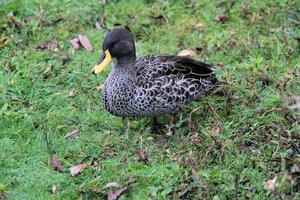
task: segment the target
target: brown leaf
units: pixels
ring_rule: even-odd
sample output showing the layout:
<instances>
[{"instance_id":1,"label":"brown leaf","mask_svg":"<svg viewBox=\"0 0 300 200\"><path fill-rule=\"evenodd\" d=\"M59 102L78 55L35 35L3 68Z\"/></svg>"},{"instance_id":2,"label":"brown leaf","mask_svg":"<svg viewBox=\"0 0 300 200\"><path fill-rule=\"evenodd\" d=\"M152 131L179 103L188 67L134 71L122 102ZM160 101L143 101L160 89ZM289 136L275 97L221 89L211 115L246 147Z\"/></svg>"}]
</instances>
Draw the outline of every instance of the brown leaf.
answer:
<instances>
[{"instance_id":1,"label":"brown leaf","mask_svg":"<svg viewBox=\"0 0 300 200\"><path fill-rule=\"evenodd\" d=\"M196 52L190 49L186 49L184 50L183 50L177 54L177 56L188 57L192 58L196 56L198 54L194 53Z\"/></svg>"},{"instance_id":2,"label":"brown leaf","mask_svg":"<svg viewBox=\"0 0 300 200\"><path fill-rule=\"evenodd\" d=\"M148 155L146 149L143 147L145 146L141 146L140 148L136 150L136 154L138 157L140 162L145 162L143 163L148 165L149 164Z\"/></svg>"},{"instance_id":3,"label":"brown leaf","mask_svg":"<svg viewBox=\"0 0 300 200\"><path fill-rule=\"evenodd\" d=\"M222 128L220 124L218 123L214 125L214 131L216 134L220 134L220 133L222 130Z\"/></svg>"},{"instance_id":4,"label":"brown leaf","mask_svg":"<svg viewBox=\"0 0 300 200\"><path fill-rule=\"evenodd\" d=\"M199 176L195 168L193 166L192 169L192 178L194 182L199 182Z\"/></svg>"},{"instance_id":5,"label":"brown leaf","mask_svg":"<svg viewBox=\"0 0 300 200\"><path fill-rule=\"evenodd\" d=\"M64 171L64 167L61 163L56 154L53 154L52 159L52 167L56 170L63 172Z\"/></svg>"},{"instance_id":6,"label":"brown leaf","mask_svg":"<svg viewBox=\"0 0 300 200\"><path fill-rule=\"evenodd\" d=\"M260 77L262 81L262 83L264 86L269 85L271 81L270 82L270 78L268 74L269 73L263 73Z\"/></svg>"},{"instance_id":7,"label":"brown leaf","mask_svg":"<svg viewBox=\"0 0 300 200\"><path fill-rule=\"evenodd\" d=\"M64 138L75 138L79 136L80 132L80 130L79 129L75 129L70 132L66 134Z\"/></svg>"},{"instance_id":8,"label":"brown leaf","mask_svg":"<svg viewBox=\"0 0 300 200\"><path fill-rule=\"evenodd\" d=\"M115 191L111 191L108 193L107 200L114 200L118 199L118 198L121 194L123 192L129 187L125 186L124 188L119 189Z\"/></svg>"},{"instance_id":9,"label":"brown leaf","mask_svg":"<svg viewBox=\"0 0 300 200\"><path fill-rule=\"evenodd\" d=\"M226 96L230 95L230 93L229 89L227 85L219 85L221 86L217 86L213 92L214 95L221 96Z\"/></svg>"},{"instance_id":10,"label":"brown leaf","mask_svg":"<svg viewBox=\"0 0 300 200\"><path fill-rule=\"evenodd\" d=\"M130 24L131 25L136 23L136 19L133 15L133 17L130 17L128 20L128 24Z\"/></svg>"},{"instance_id":11,"label":"brown leaf","mask_svg":"<svg viewBox=\"0 0 300 200\"><path fill-rule=\"evenodd\" d=\"M220 22L224 22L228 20L229 16L227 13L223 13L218 15L215 17L215 20Z\"/></svg>"},{"instance_id":12,"label":"brown leaf","mask_svg":"<svg viewBox=\"0 0 300 200\"><path fill-rule=\"evenodd\" d=\"M131 179L125 182L121 188L117 190L112 191L114 190L112 190L108 193L107 200L114 200L118 199L118 198L121 194L122 193L126 190L127 190L130 185L135 182L136 179L132 178L134 179ZM117 183L113 182L112 182L113 184L111 185L115 185Z\"/></svg>"},{"instance_id":13,"label":"brown leaf","mask_svg":"<svg viewBox=\"0 0 300 200\"><path fill-rule=\"evenodd\" d=\"M103 20L98 20L100 21L96 22L96 29L101 30L104 28L104 24L101 22L104 21L104 17Z\"/></svg>"},{"instance_id":14,"label":"brown leaf","mask_svg":"<svg viewBox=\"0 0 300 200\"><path fill-rule=\"evenodd\" d=\"M57 45L57 41L56 39L53 39L49 40L42 42L36 46L36 49L45 50L49 50L57 52L58 50Z\"/></svg>"},{"instance_id":15,"label":"brown leaf","mask_svg":"<svg viewBox=\"0 0 300 200\"><path fill-rule=\"evenodd\" d=\"M69 92L69 96L72 97L76 95L78 93L77 90L73 89Z\"/></svg>"},{"instance_id":16,"label":"brown leaf","mask_svg":"<svg viewBox=\"0 0 300 200\"><path fill-rule=\"evenodd\" d=\"M277 33L281 31L283 29L280 27L276 28L272 28L268 31L270 31L270 33Z\"/></svg>"},{"instance_id":17,"label":"brown leaf","mask_svg":"<svg viewBox=\"0 0 300 200\"><path fill-rule=\"evenodd\" d=\"M51 193L54 194L56 193L57 189L57 185L52 185L51 188Z\"/></svg>"},{"instance_id":18,"label":"brown leaf","mask_svg":"<svg viewBox=\"0 0 300 200\"><path fill-rule=\"evenodd\" d=\"M104 88L104 84L102 84L93 88L94 90L102 92Z\"/></svg>"},{"instance_id":19,"label":"brown leaf","mask_svg":"<svg viewBox=\"0 0 300 200\"><path fill-rule=\"evenodd\" d=\"M87 36L83 35L79 35L78 38L80 43L86 50L90 52L91 50L92 52L93 48L90 42L90 41Z\"/></svg>"},{"instance_id":20,"label":"brown leaf","mask_svg":"<svg viewBox=\"0 0 300 200\"><path fill-rule=\"evenodd\" d=\"M100 5L105 5L106 4L106 0L99 0Z\"/></svg>"},{"instance_id":21,"label":"brown leaf","mask_svg":"<svg viewBox=\"0 0 300 200\"><path fill-rule=\"evenodd\" d=\"M203 32L205 28L205 26L201 23L199 23L195 25L195 29L199 31L199 32Z\"/></svg>"},{"instance_id":22,"label":"brown leaf","mask_svg":"<svg viewBox=\"0 0 300 200\"><path fill-rule=\"evenodd\" d=\"M276 183L277 179L277 176L276 176L272 179L270 179L264 183L264 189L274 191L277 185Z\"/></svg>"},{"instance_id":23,"label":"brown leaf","mask_svg":"<svg viewBox=\"0 0 300 200\"><path fill-rule=\"evenodd\" d=\"M83 168L87 166L85 163L81 163L81 164L73 166L69 168L69 173L70 171L71 176L74 176L82 172Z\"/></svg>"},{"instance_id":24,"label":"brown leaf","mask_svg":"<svg viewBox=\"0 0 300 200\"><path fill-rule=\"evenodd\" d=\"M0 47L6 45L8 42L7 38L2 38L4 39L0 39Z\"/></svg>"},{"instance_id":25,"label":"brown leaf","mask_svg":"<svg viewBox=\"0 0 300 200\"><path fill-rule=\"evenodd\" d=\"M110 182L106 184L103 188L108 188L119 187L120 185L116 182Z\"/></svg>"},{"instance_id":26,"label":"brown leaf","mask_svg":"<svg viewBox=\"0 0 300 200\"><path fill-rule=\"evenodd\" d=\"M77 50L80 48L79 40L77 36L76 38L74 38L71 40L70 41L74 49Z\"/></svg>"}]
</instances>

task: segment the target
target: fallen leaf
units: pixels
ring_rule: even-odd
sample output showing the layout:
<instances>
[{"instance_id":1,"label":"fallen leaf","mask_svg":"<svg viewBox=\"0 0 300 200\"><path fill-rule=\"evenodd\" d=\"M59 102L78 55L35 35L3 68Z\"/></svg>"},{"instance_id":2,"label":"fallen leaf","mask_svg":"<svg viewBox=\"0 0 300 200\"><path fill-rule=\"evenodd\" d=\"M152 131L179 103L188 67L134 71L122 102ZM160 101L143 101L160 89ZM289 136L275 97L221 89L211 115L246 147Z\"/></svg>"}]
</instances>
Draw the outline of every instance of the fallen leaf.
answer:
<instances>
[{"instance_id":1,"label":"fallen leaf","mask_svg":"<svg viewBox=\"0 0 300 200\"><path fill-rule=\"evenodd\" d=\"M136 150L136 154L138 157L140 162L145 162L143 163L148 165L149 164L148 155L146 149L143 147L145 146L141 146L140 148Z\"/></svg>"},{"instance_id":2,"label":"fallen leaf","mask_svg":"<svg viewBox=\"0 0 300 200\"><path fill-rule=\"evenodd\" d=\"M101 85L94 87L94 90L102 92L104 88L104 84L101 84Z\"/></svg>"},{"instance_id":3,"label":"fallen leaf","mask_svg":"<svg viewBox=\"0 0 300 200\"><path fill-rule=\"evenodd\" d=\"M99 0L100 5L105 5L106 4L106 0Z\"/></svg>"},{"instance_id":4,"label":"fallen leaf","mask_svg":"<svg viewBox=\"0 0 300 200\"><path fill-rule=\"evenodd\" d=\"M112 190L108 193L107 200L114 200L118 199L119 196L126 190L127 190L130 185L130 184L134 183L136 179L132 178L134 179L131 179L125 182L121 188L117 190ZM115 185L115 182L112 182L111 185Z\"/></svg>"},{"instance_id":5,"label":"fallen leaf","mask_svg":"<svg viewBox=\"0 0 300 200\"><path fill-rule=\"evenodd\" d=\"M295 95L291 94L290 96L289 94L289 100L291 105L287 107L290 109L296 109L297 111L297 108L300 112L300 96Z\"/></svg>"},{"instance_id":6,"label":"fallen leaf","mask_svg":"<svg viewBox=\"0 0 300 200\"><path fill-rule=\"evenodd\" d=\"M83 168L87 166L86 165L85 163L81 163L83 164L76 165L69 168L69 173L70 171L71 176L74 176L82 172Z\"/></svg>"},{"instance_id":7,"label":"fallen leaf","mask_svg":"<svg viewBox=\"0 0 300 200\"><path fill-rule=\"evenodd\" d=\"M77 50L80 48L79 40L77 36L76 38L74 38L71 40L70 41L74 49Z\"/></svg>"},{"instance_id":8,"label":"fallen leaf","mask_svg":"<svg viewBox=\"0 0 300 200\"><path fill-rule=\"evenodd\" d=\"M73 89L69 92L69 96L72 97L76 95L78 93L77 90Z\"/></svg>"},{"instance_id":9,"label":"fallen leaf","mask_svg":"<svg viewBox=\"0 0 300 200\"><path fill-rule=\"evenodd\" d=\"M98 165L98 164L95 158L93 158L90 164L90 166L94 167Z\"/></svg>"},{"instance_id":10,"label":"fallen leaf","mask_svg":"<svg viewBox=\"0 0 300 200\"><path fill-rule=\"evenodd\" d=\"M189 49L184 49L186 50L183 50L177 54L177 56L188 57L192 58L196 56L197 55L193 50Z\"/></svg>"},{"instance_id":11,"label":"fallen leaf","mask_svg":"<svg viewBox=\"0 0 300 200\"><path fill-rule=\"evenodd\" d=\"M61 163L56 154L53 154L52 159L52 167L56 170L63 172L64 171L64 167Z\"/></svg>"},{"instance_id":12,"label":"fallen leaf","mask_svg":"<svg viewBox=\"0 0 300 200\"><path fill-rule=\"evenodd\" d=\"M51 63L51 65L48 65L48 66L43 73L44 79L47 79L50 74L54 69L54 67Z\"/></svg>"},{"instance_id":13,"label":"fallen leaf","mask_svg":"<svg viewBox=\"0 0 300 200\"><path fill-rule=\"evenodd\" d=\"M283 29L280 27L276 28L272 28L268 31L270 31L270 33L277 33L281 31Z\"/></svg>"},{"instance_id":14,"label":"fallen leaf","mask_svg":"<svg viewBox=\"0 0 300 200\"><path fill-rule=\"evenodd\" d=\"M108 193L107 200L114 200L118 199L118 198L121 194L123 192L129 187L125 186L124 188L119 189L115 191L111 191Z\"/></svg>"},{"instance_id":15,"label":"fallen leaf","mask_svg":"<svg viewBox=\"0 0 300 200\"><path fill-rule=\"evenodd\" d=\"M87 36L83 35L79 35L78 38L80 43L86 50L90 52L91 50L92 52L93 48L90 42L90 41Z\"/></svg>"},{"instance_id":16,"label":"fallen leaf","mask_svg":"<svg viewBox=\"0 0 300 200\"><path fill-rule=\"evenodd\" d=\"M96 29L101 30L105 27L104 26L102 22L103 21L105 20L98 20L100 21L96 22Z\"/></svg>"},{"instance_id":17,"label":"fallen leaf","mask_svg":"<svg viewBox=\"0 0 300 200\"><path fill-rule=\"evenodd\" d=\"M220 124L218 123L217 122L214 126L214 131L216 134L220 134L220 133L222 130L222 128Z\"/></svg>"},{"instance_id":18,"label":"fallen leaf","mask_svg":"<svg viewBox=\"0 0 300 200\"><path fill-rule=\"evenodd\" d=\"M227 85L219 85L221 86L216 87L214 91L213 92L214 95L221 96L226 96L230 95L230 93L229 89Z\"/></svg>"},{"instance_id":19,"label":"fallen leaf","mask_svg":"<svg viewBox=\"0 0 300 200\"><path fill-rule=\"evenodd\" d=\"M133 17L130 17L128 20L128 24L132 24L131 25L136 23L136 19L133 15Z\"/></svg>"},{"instance_id":20,"label":"fallen leaf","mask_svg":"<svg viewBox=\"0 0 300 200\"><path fill-rule=\"evenodd\" d=\"M8 42L7 38L2 38L4 39L0 39L0 47L6 45Z\"/></svg>"},{"instance_id":21,"label":"fallen leaf","mask_svg":"<svg viewBox=\"0 0 300 200\"><path fill-rule=\"evenodd\" d=\"M51 188L51 193L54 194L55 194L57 190L57 186L56 185L52 185Z\"/></svg>"},{"instance_id":22,"label":"fallen leaf","mask_svg":"<svg viewBox=\"0 0 300 200\"><path fill-rule=\"evenodd\" d=\"M229 16L227 13L223 13L218 15L215 17L215 20L220 22L224 22L228 20Z\"/></svg>"},{"instance_id":23,"label":"fallen leaf","mask_svg":"<svg viewBox=\"0 0 300 200\"><path fill-rule=\"evenodd\" d=\"M260 77L262 81L262 84L265 86L270 84L270 78L268 74L269 73L263 73Z\"/></svg>"},{"instance_id":24,"label":"fallen leaf","mask_svg":"<svg viewBox=\"0 0 300 200\"><path fill-rule=\"evenodd\" d=\"M201 23L199 23L195 25L195 30L196 28L199 32L203 32L205 28L205 26Z\"/></svg>"},{"instance_id":25,"label":"fallen leaf","mask_svg":"<svg viewBox=\"0 0 300 200\"><path fill-rule=\"evenodd\" d=\"M106 184L103 188L108 188L119 187L120 185L116 182L110 182Z\"/></svg>"},{"instance_id":26,"label":"fallen leaf","mask_svg":"<svg viewBox=\"0 0 300 200\"><path fill-rule=\"evenodd\" d=\"M36 49L45 50L50 50L56 52L58 51L57 45L57 41L56 39L53 39L49 40L42 42L36 46Z\"/></svg>"},{"instance_id":27,"label":"fallen leaf","mask_svg":"<svg viewBox=\"0 0 300 200\"><path fill-rule=\"evenodd\" d=\"M195 168L193 166L192 169L192 178L194 182L199 182L199 176Z\"/></svg>"},{"instance_id":28,"label":"fallen leaf","mask_svg":"<svg viewBox=\"0 0 300 200\"><path fill-rule=\"evenodd\" d=\"M70 132L66 134L64 138L75 138L79 136L80 132L80 130L79 129L75 129Z\"/></svg>"},{"instance_id":29,"label":"fallen leaf","mask_svg":"<svg viewBox=\"0 0 300 200\"><path fill-rule=\"evenodd\" d=\"M277 176L273 177L275 178L269 180L265 182L264 187L264 189L274 191L276 186L277 186L276 182L277 180Z\"/></svg>"}]
</instances>

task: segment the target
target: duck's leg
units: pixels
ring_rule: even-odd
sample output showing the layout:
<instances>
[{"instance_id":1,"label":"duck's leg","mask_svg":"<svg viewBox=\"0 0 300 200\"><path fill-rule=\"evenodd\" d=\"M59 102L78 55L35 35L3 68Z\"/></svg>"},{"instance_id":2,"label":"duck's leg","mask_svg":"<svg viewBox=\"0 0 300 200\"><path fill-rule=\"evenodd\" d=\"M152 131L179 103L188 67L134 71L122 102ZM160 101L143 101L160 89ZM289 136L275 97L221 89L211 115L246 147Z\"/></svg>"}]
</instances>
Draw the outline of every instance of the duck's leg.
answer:
<instances>
[{"instance_id":1,"label":"duck's leg","mask_svg":"<svg viewBox=\"0 0 300 200\"><path fill-rule=\"evenodd\" d=\"M128 135L130 130L130 120L127 118L123 117L123 119L122 117L124 126L125 131L124 129L125 135L125 139L128 139Z\"/></svg>"},{"instance_id":2,"label":"duck's leg","mask_svg":"<svg viewBox=\"0 0 300 200\"><path fill-rule=\"evenodd\" d=\"M151 119L151 127L150 132L153 133L161 133L162 131L162 125L158 123L157 118L158 117L154 117L152 118Z\"/></svg>"},{"instance_id":3,"label":"duck's leg","mask_svg":"<svg viewBox=\"0 0 300 200\"><path fill-rule=\"evenodd\" d=\"M169 136L171 136L175 134L176 120L177 122L176 118L176 114L171 114L170 121L168 125L167 124L168 131L166 135Z\"/></svg>"}]
</instances>

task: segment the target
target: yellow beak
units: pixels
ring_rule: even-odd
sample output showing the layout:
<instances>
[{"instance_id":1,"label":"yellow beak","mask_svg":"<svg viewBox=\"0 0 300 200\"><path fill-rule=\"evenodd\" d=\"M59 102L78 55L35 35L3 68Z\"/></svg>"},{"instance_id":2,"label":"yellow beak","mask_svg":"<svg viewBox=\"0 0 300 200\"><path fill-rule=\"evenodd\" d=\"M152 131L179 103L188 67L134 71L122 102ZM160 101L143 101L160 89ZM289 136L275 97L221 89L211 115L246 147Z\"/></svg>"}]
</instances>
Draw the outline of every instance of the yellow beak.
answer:
<instances>
[{"instance_id":1,"label":"yellow beak","mask_svg":"<svg viewBox=\"0 0 300 200\"><path fill-rule=\"evenodd\" d=\"M111 55L109 51L110 50L106 50L102 56L101 57L98 64L93 67L92 72L94 74L100 73L100 72L104 70L111 61L112 59Z\"/></svg>"}]
</instances>

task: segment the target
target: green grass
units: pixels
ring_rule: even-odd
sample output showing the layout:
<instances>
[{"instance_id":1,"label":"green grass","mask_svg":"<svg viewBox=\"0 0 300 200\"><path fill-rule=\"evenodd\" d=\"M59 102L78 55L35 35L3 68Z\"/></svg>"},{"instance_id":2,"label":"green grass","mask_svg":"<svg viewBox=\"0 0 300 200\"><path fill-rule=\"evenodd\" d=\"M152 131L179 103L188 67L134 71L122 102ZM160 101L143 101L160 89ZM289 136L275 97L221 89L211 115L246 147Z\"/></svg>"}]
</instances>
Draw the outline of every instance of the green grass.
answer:
<instances>
[{"instance_id":1,"label":"green grass","mask_svg":"<svg viewBox=\"0 0 300 200\"><path fill-rule=\"evenodd\" d=\"M130 0L110 1L105 6L105 29L100 31L94 27L101 9L98 0L89 1L73 0L66 1L6 0L0 2L0 40L5 38L9 41L0 50L0 198L15 199L103 199L108 191L97 193L92 189L101 189L109 182L114 181L122 184L133 177L137 179L119 199L179 199L207 199L300 199L299 154L300 136L299 113L287 107L292 104L291 95L300 96L300 51L299 2L286 0L264 1L237 1L229 11L229 19L223 23L215 20L216 15L225 12L225 6L221 6L218 1L141 1ZM100 100L101 94L94 88L104 82L109 70L96 78L89 72L100 56L102 41L106 31L115 24L128 25L135 35L138 56L159 53L176 53L186 48L198 49L197 59L214 64L218 78L227 83L228 91L226 96L208 96L185 107L176 130L177 134L169 139L164 135L150 134L147 128L147 118L137 121L129 136L129 140L124 140L122 120L105 111ZM92 53L82 50L74 51L69 41L79 34L86 34L96 49ZM97 166L88 166L78 176L71 177L67 168L82 162L88 163L93 160L97 162ZM56 37L58 44L58 52L36 49L37 44ZM52 169L51 156L54 151L65 167L66 172L58 172ZM139 162L135 152L142 145L147 149L150 165ZM264 182L278 176L275 191L264 190ZM80 136L75 139L64 139L65 134L76 128L80 128ZM9 15L22 22L21 27L9 22ZM200 22L206 26L201 33L193 27ZM190 112L195 108L199 109L192 114L192 122L188 123ZM57 193L51 194L51 185L57 185ZM134 16L136 20L135 24L128 24L128 20ZM188 125L196 127L194 133L190 133ZM271 158L283 158L281 162L272 162ZM73 89L79 92L74 96L68 96ZM217 134L215 128L218 124L222 130ZM48 67L53 68L48 72L44 72Z\"/></svg>"}]
</instances>

